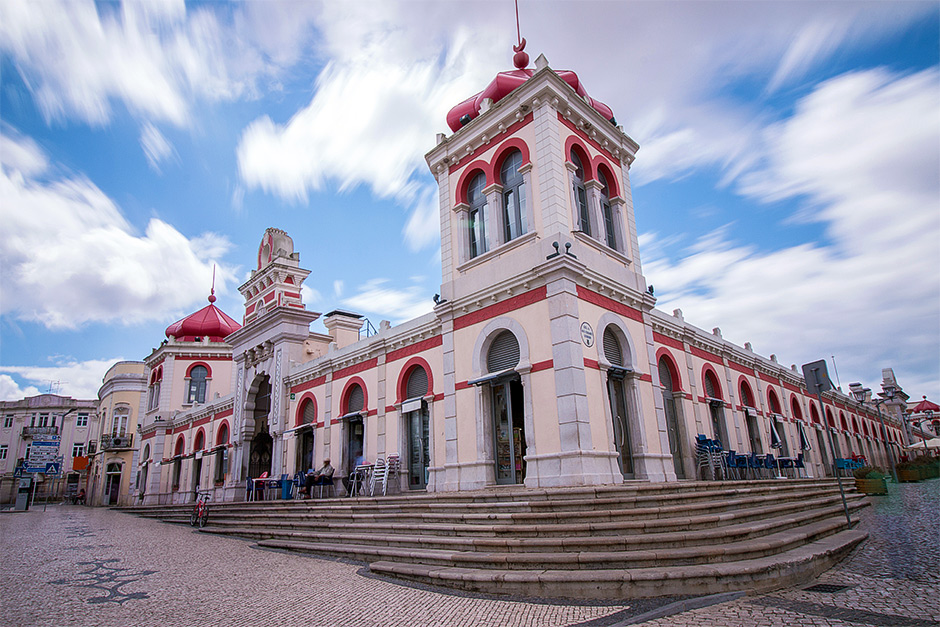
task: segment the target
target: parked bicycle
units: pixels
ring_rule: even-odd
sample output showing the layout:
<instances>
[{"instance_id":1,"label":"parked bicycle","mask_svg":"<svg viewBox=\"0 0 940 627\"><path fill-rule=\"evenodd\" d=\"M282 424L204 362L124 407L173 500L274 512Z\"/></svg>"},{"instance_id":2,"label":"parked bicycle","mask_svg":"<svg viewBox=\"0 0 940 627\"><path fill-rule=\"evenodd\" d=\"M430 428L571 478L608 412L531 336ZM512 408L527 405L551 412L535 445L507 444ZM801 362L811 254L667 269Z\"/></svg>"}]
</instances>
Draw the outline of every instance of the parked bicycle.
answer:
<instances>
[{"instance_id":1,"label":"parked bicycle","mask_svg":"<svg viewBox=\"0 0 940 627\"><path fill-rule=\"evenodd\" d=\"M197 499L190 518L190 524L194 527L198 525L201 529L207 524L209 513L209 507L210 493L207 491L197 491Z\"/></svg>"}]
</instances>

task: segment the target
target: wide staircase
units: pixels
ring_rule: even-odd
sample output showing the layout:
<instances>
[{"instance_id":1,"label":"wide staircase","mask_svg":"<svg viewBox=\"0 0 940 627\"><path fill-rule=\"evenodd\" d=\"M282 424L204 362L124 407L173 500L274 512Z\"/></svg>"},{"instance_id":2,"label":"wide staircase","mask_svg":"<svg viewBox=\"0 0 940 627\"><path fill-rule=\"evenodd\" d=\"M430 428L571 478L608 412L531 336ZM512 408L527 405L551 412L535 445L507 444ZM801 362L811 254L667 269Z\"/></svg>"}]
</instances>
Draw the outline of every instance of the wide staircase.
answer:
<instances>
[{"instance_id":1,"label":"wide staircase","mask_svg":"<svg viewBox=\"0 0 940 627\"><path fill-rule=\"evenodd\" d=\"M608 599L704 594L737 590L766 590L800 583L831 567L867 536L854 528L859 510L869 502L848 486L845 494L854 525L847 523L836 480L794 480L703 482L538 489L507 487L470 492L434 494L419 493L367 498L212 504L209 522L202 532L256 539L260 546L364 561L373 573L471 591L545 597ZM123 507L123 511L168 522L188 523L192 505Z\"/></svg>"}]
</instances>

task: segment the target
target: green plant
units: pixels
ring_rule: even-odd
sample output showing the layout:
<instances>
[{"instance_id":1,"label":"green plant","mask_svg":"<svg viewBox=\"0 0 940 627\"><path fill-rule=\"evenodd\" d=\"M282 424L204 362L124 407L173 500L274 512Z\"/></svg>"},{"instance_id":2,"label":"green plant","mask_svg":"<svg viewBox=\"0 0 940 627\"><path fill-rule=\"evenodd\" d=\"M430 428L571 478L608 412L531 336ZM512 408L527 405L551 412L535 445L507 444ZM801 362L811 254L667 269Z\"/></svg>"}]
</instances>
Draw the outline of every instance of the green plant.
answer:
<instances>
[{"instance_id":1,"label":"green plant","mask_svg":"<svg viewBox=\"0 0 940 627\"><path fill-rule=\"evenodd\" d=\"M865 466L863 467L857 468L852 472L855 479L883 479L886 475L879 467Z\"/></svg>"}]
</instances>

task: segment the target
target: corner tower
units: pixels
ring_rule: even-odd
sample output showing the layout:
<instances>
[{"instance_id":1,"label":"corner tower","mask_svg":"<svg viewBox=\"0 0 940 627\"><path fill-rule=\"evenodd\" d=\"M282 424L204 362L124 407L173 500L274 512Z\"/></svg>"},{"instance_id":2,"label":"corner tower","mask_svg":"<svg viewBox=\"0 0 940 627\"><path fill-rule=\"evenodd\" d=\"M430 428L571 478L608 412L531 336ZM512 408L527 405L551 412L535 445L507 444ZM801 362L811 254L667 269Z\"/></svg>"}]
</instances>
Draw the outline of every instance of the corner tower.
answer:
<instances>
[{"instance_id":1,"label":"corner tower","mask_svg":"<svg viewBox=\"0 0 940 627\"><path fill-rule=\"evenodd\" d=\"M589 96L575 72L552 70L542 55L530 70L527 56L517 47L516 70L500 73L484 90L453 108L447 118L454 135L441 135L426 159L439 184L442 257L441 297L435 309L442 323L446 396L445 435L447 442L444 489L468 489L496 483L524 483L530 486L601 484L632 478L659 480L673 478L662 408L646 420L640 407L656 405L651 384L652 334L648 318L654 304L641 270L628 171L639 146L617 126L610 108Z\"/></svg>"}]
</instances>

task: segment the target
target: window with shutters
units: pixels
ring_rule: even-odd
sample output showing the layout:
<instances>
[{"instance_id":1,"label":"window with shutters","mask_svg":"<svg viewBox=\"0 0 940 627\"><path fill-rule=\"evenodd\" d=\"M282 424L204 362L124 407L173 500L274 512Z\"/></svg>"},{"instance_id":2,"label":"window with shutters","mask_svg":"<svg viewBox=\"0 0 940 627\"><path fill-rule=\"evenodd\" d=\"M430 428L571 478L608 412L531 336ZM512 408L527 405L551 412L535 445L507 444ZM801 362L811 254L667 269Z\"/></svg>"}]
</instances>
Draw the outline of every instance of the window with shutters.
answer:
<instances>
[{"instance_id":1,"label":"window with shutters","mask_svg":"<svg viewBox=\"0 0 940 627\"><path fill-rule=\"evenodd\" d=\"M349 391L347 398L347 405L345 413L350 413L362 411L364 404L364 393L362 387L358 384L353 384Z\"/></svg>"},{"instance_id":2,"label":"window with shutters","mask_svg":"<svg viewBox=\"0 0 940 627\"><path fill-rule=\"evenodd\" d=\"M302 424L311 424L315 422L316 416L316 408L315 404L312 400L308 399L304 401L304 403L301 415L302 417Z\"/></svg>"},{"instance_id":3,"label":"window with shutters","mask_svg":"<svg viewBox=\"0 0 940 627\"><path fill-rule=\"evenodd\" d=\"M623 355L620 342L615 333L612 327L608 326L603 335L603 348L605 357L610 364L614 366L623 367L624 363L623 359Z\"/></svg>"},{"instance_id":4,"label":"window with shutters","mask_svg":"<svg viewBox=\"0 0 940 627\"><path fill-rule=\"evenodd\" d=\"M505 330L495 337L490 346L487 357L487 367L489 373L495 373L515 368L518 364L520 359L520 351L518 342L514 334L511 331Z\"/></svg>"},{"instance_id":5,"label":"window with shutters","mask_svg":"<svg viewBox=\"0 0 940 627\"><path fill-rule=\"evenodd\" d=\"M604 222L606 239L607 246L613 249L617 249L617 241L616 237L614 216L610 201L609 185L603 171L598 170L598 180L602 186L600 199L602 214Z\"/></svg>"},{"instance_id":6,"label":"window with shutters","mask_svg":"<svg viewBox=\"0 0 940 627\"><path fill-rule=\"evenodd\" d=\"M409 373L406 385L406 399L410 399L423 397L428 394L428 375L424 368L420 366L415 366Z\"/></svg>"}]
</instances>

